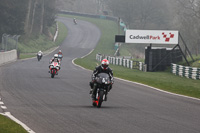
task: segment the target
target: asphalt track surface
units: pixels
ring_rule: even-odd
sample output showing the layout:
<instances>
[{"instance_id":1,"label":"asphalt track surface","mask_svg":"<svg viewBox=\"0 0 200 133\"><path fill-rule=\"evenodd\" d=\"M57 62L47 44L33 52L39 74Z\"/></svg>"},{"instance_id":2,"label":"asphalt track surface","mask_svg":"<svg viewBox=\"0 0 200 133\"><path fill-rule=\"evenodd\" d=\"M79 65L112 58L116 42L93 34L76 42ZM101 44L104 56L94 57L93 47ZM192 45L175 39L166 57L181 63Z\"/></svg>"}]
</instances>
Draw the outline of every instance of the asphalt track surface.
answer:
<instances>
[{"instance_id":1,"label":"asphalt track surface","mask_svg":"<svg viewBox=\"0 0 200 133\"><path fill-rule=\"evenodd\" d=\"M97 108L93 107L89 94L89 83L92 72L73 65L72 60L75 58L83 56L90 52L94 48L98 41L101 33L93 24L83 21L78 20L78 25L74 25L72 19L63 18L59 18L67 27L69 31L67 37L59 49L62 49L64 55L62 63L62 67L58 75L56 75L54 79L51 79L48 70L48 62L55 52L45 57L39 62L35 59L21 60L0 67L0 91L3 102L8 107L7 111L24 123L34 131L37 133L94 133L92 132L101 133L200 133L200 101L198 100L173 95L158 91L147 87L116 79L111 92L108 96L108 101L103 103L101 108Z\"/></svg>"}]
</instances>

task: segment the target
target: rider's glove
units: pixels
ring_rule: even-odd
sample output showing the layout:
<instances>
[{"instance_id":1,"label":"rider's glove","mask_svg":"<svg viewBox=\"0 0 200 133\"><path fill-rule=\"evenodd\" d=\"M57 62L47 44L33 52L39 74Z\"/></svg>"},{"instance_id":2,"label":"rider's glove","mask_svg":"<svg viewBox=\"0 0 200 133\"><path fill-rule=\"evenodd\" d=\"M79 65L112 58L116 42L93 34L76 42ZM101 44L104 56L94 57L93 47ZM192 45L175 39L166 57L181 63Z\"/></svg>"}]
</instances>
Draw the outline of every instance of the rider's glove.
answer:
<instances>
[{"instance_id":1,"label":"rider's glove","mask_svg":"<svg viewBox=\"0 0 200 133\"><path fill-rule=\"evenodd\" d=\"M92 82L95 82L95 78L92 78Z\"/></svg>"}]
</instances>

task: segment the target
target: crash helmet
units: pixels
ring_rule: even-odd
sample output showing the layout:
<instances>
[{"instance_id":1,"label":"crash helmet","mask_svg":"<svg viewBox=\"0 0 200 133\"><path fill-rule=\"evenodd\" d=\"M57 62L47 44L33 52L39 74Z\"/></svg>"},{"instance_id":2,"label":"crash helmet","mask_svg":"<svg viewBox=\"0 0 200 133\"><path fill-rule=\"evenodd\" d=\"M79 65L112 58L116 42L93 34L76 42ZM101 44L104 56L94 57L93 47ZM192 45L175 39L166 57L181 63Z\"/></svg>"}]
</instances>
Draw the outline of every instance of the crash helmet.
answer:
<instances>
[{"instance_id":1,"label":"crash helmet","mask_svg":"<svg viewBox=\"0 0 200 133\"><path fill-rule=\"evenodd\" d=\"M107 68L108 70L109 62L107 59L104 59L101 61L101 65L102 69L106 70Z\"/></svg>"},{"instance_id":2,"label":"crash helmet","mask_svg":"<svg viewBox=\"0 0 200 133\"><path fill-rule=\"evenodd\" d=\"M54 54L54 59L58 59L58 54Z\"/></svg>"},{"instance_id":3,"label":"crash helmet","mask_svg":"<svg viewBox=\"0 0 200 133\"><path fill-rule=\"evenodd\" d=\"M63 51L59 50L59 54L60 53Z\"/></svg>"}]
</instances>

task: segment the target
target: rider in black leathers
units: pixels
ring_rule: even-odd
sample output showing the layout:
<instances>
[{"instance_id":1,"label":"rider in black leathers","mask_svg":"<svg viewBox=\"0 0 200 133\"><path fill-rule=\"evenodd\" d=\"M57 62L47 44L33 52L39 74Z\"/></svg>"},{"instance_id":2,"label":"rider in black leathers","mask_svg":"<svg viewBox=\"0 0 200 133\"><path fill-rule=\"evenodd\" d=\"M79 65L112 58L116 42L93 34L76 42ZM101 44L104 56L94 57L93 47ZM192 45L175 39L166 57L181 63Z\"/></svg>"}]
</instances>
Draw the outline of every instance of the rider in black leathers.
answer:
<instances>
[{"instance_id":1,"label":"rider in black leathers","mask_svg":"<svg viewBox=\"0 0 200 133\"><path fill-rule=\"evenodd\" d=\"M112 84L110 86L108 90L108 92L112 89L113 79L113 73L111 68L109 66L108 68L109 62L107 59L103 59L100 66L97 66L93 72L92 77L92 81L90 83L91 91L90 89L90 94L92 94L92 99L95 100L95 96L97 88L96 89L95 77L100 73L107 73L109 76ZM107 97L106 98L107 100Z\"/></svg>"}]
</instances>

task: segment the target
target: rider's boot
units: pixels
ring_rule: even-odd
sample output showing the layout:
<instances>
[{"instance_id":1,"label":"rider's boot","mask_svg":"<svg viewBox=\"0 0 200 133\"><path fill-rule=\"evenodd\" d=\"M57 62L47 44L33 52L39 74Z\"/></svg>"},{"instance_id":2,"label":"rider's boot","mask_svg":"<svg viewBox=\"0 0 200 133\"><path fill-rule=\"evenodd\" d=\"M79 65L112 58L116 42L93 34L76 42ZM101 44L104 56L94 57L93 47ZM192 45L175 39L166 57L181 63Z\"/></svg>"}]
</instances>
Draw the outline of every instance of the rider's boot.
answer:
<instances>
[{"instance_id":1,"label":"rider's boot","mask_svg":"<svg viewBox=\"0 0 200 133\"><path fill-rule=\"evenodd\" d=\"M103 100L107 101L107 95L105 95L105 99Z\"/></svg>"},{"instance_id":2,"label":"rider's boot","mask_svg":"<svg viewBox=\"0 0 200 133\"><path fill-rule=\"evenodd\" d=\"M93 100L96 100L96 91L97 89L95 84L92 91L92 96L91 96Z\"/></svg>"},{"instance_id":3,"label":"rider's boot","mask_svg":"<svg viewBox=\"0 0 200 133\"><path fill-rule=\"evenodd\" d=\"M89 94L92 94L92 90L91 88Z\"/></svg>"}]
</instances>

